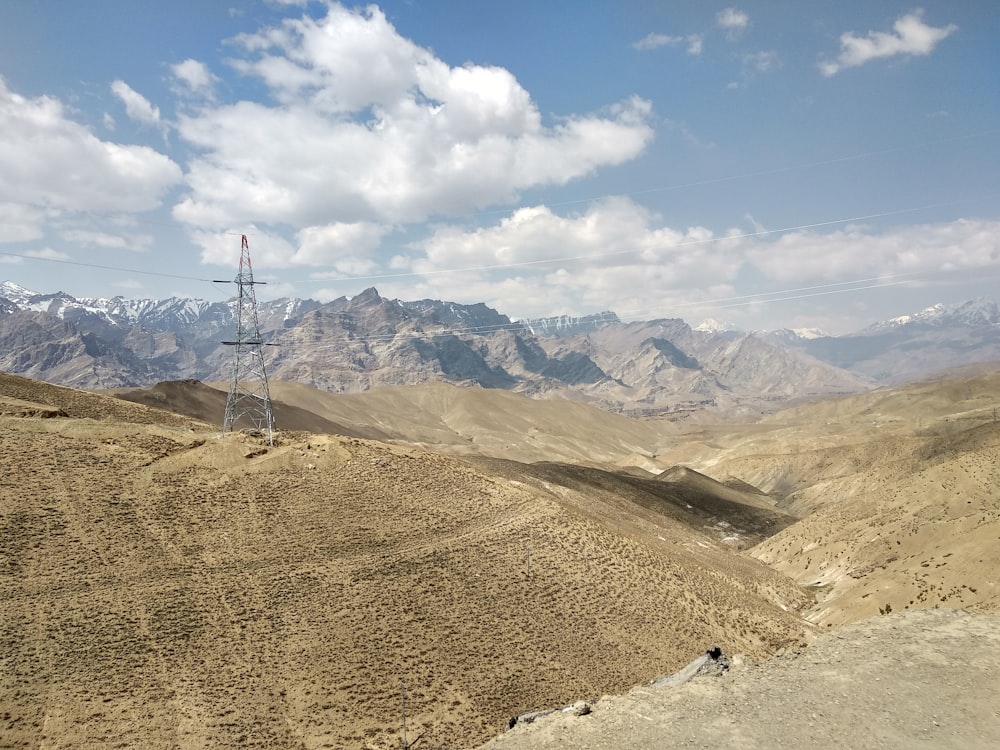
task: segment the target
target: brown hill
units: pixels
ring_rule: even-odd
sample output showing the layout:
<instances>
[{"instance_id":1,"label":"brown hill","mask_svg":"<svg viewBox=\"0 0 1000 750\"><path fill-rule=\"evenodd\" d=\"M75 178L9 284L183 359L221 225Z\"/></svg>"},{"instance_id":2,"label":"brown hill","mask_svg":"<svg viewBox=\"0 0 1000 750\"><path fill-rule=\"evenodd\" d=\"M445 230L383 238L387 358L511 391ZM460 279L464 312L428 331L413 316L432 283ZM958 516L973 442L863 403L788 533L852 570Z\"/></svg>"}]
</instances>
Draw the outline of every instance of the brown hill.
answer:
<instances>
[{"instance_id":1,"label":"brown hill","mask_svg":"<svg viewBox=\"0 0 1000 750\"><path fill-rule=\"evenodd\" d=\"M15 399L35 405L59 409L68 417L145 424L156 424L181 427L204 428L204 423L195 424L188 417L122 401L107 395L101 395L41 382L20 376L0 372L0 397Z\"/></svg>"},{"instance_id":2,"label":"brown hill","mask_svg":"<svg viewBox=\"0 0 1000 750\"><path fill-rule=\"evenodd\" d=\"M757 561L736 555L714 535L635 501L642 495L624 483L606 496L594 495L590 486L538 485L534 478L415 449L346 437L285 434L274 448L166 412L117 399L3 377L0 395L63 409L70 417L0 416L0 499L0 699L4 744L11 747L120 745L150 747L399 747L403 689L409 735L429 747L471 746L499 732L509 715L619 690L676 669L712 643L759 658L805 636L795 609L809 603L801 590Z\"/></svg>"},{"instance_id":3,"label":"brown hill","mask_svg":"<svg viewBox=\"0 0 1000 750\"><path fill-rule=\"evenodd\" d=\"M119 389L112 391L117 398L158 408L184 415L212 424L221 424L227 402L227 392L194 380L160 382L151 388ZM288 431L299 431L375 439L384 439L388 436L374 428L360 429L322 417L316 413L275 399L271 402L275 424Z\"/></svg>"},{"instance_id":4,"label":"brown hill","mask_svg":"<svg viewBox=\"0 0 1000 750\"><path fill-rule=\"evenodd\" d=\"M723 425L690 434L682 449L657 457L664 462L680 459L712 476L739 476L778 498L778 506L803 518L753 549L753 555L815 590L820 599L808 618L823 625L849 622L888 610L949 606L985 612L1000 611L1000 551L995 542L1000 533L1000 425L993 410L1000 399L1000 373L990 372L972 377L915 384L902 388L797 407L750 426Z\"/></svg>"},{"instance_id":5,"label":"brown hill","mask_svg":"<svg viewBox=\"0 0 1000 750\"><path fill-rule=\"evenodd\" d=\"M559 460L593 464L605 464L632 461L653 465L652 458L674 428L668 423L640 422L584 404L560 399L540 400L500 390L462 387L444 383L378 388L362 394L331 394L298 383L278 382L271 387L275 397L339 423L353 425L356 429L377 430L397 441L468 455L488 455L524 461Z\"/></svg>"}]
</instances>

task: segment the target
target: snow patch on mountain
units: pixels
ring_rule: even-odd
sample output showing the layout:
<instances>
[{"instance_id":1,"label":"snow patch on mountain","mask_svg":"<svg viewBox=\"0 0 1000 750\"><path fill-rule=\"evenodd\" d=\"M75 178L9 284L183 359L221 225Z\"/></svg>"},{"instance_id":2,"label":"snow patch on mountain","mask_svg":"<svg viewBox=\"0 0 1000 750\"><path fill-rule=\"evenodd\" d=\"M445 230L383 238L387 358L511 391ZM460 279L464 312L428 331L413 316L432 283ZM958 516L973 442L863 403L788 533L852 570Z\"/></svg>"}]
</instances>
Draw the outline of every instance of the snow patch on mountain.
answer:
<instances>
[{"instance_id":1,"label":"snow patch on mountain","mask_svg":"<svg viewBox=\"0 0 1000 750\"><path fill-rule=\"evenodd\" d=\"M925 308L919 312L898 316L885 321L881 321L869 327L865 332L882 332L912 325L926 325L935 326L954 325L973 328L1000 325L1000 305L994 300L983 297L956 304L947 304L939 303Z\"/></svg>"},{"instance_id":2,"label":"snow patch on mountain","mask_svg":"<svg viewBox=\"0 0 1000 750\"><path fill-rule=\"evenodd\" d=\"M523 319L518 322L535 336L566 336L595 331L606 326L622 322L612 310L595 314L582 316L574 316L564 315L532 319Z\"/></svg>"},{"instance_id":3,"label":"snow patch on mountain","mask_svg":"<svg viewBox=\"0 0 1000 750\"><path fill-rule=\"evenodd\" d=\"M712 318L707 318L692 329L696 331L713 334L718 333L740 331L738 327L730 323L725 322L721 322Z\"/></svg>"}]
</instances>

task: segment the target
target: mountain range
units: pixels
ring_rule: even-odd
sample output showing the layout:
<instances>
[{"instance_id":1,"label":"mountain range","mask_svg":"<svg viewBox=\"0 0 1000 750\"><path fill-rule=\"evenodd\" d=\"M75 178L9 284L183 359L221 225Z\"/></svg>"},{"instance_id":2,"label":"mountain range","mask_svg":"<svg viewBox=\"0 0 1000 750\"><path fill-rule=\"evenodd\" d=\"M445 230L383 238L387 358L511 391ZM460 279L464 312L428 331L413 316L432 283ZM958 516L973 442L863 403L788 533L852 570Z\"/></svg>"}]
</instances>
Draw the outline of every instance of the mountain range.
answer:
<instances>
[{"instance_id":1,"label":"mountain range","mask_svg":"<svg viewBox=\"0 0 1000 750\"><path fill-rule=\"evenodd\" d=\"M611 310L589 316L515 320L481 303L469 305L433 300L403 301L385 299L373 288L328 302L286 298L258 303L258 319L270 378L303 383L333 392L358 392L381 386L440 381L585 402L630 415L682 415L705 408L731 413L759 413L791 401L854 392L922 377L946 367L1000 359L1000 308L994 300L976 300L953 306L938 305L916 314L879 323L851 335L834 337L815 331L740 332L709 320L695 328L679 318L624 322ZM9 281L0 283L0 370L81 388L139 387L170 380L226 381L230 375L232 350L220 344L236 331L235 301L215 302L173 297L165 300L76 298L64 293L37 293Z\"/></svg>"}]
</instances>

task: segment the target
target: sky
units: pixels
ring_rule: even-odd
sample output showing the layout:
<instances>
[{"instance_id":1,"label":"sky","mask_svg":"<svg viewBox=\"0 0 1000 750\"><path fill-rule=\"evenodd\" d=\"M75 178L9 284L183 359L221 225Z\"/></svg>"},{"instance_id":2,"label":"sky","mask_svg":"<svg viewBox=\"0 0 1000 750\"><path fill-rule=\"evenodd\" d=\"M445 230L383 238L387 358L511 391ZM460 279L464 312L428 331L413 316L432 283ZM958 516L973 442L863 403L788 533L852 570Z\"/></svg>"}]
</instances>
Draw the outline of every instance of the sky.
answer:
<instances>
[{"instance_id":1,"label":"sky","mask_svg":"<svg viewBox=\"0 0 1000 750\"><path fill-rule=\"evenodd\" d=\"M327 301L375 287L387 299L483 302L515 319L615 311L624 320L679 317L695 325L707 317L746 330L808 327L838 334L929 306L1000 295L1000 15L995 0L908 2L859 0L717 3L702 0L504 0L397 0L367 6L305 0L0 0L0 277L37 291L96 297L228 299L240 259L241 234L247 236L259 299L293 296Z\"/></svg>"}]
</instances>

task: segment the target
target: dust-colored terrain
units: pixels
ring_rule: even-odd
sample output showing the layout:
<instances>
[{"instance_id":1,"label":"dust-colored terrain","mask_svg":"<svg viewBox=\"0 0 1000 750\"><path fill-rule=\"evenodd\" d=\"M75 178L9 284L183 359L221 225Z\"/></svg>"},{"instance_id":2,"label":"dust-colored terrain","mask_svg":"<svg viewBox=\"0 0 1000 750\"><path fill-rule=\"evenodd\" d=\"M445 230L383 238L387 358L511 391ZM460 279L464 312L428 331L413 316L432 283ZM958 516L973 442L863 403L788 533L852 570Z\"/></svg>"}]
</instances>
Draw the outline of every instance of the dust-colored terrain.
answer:
<instances>
[{"instance_id":1,"label":"dust-colored terrain","mask_svg":"<svg viewBox=\"0 0 1000 750\"><path fill-rule=\"evenodd\" d=\"M117 389L108 392L123 400L167 410L212 424L221 424L227 401L227 386L213 387L195 380L163 382L149 388L127 389ZM370 427L366 428L327 419L315 412L272 398L272 407L275 423L286 430L339 435L372 439L387 439L389 435ZM236 428L242 427L243 423L237 423Z\"/></svg>"},{"instance_id":2,"label":"dust-colored terrain","mask_svg":"<svg viewBox=\"0 0 1000 750\"><path fill-rule=\"evenodd\" d=\"M797 610L810 604L802 590L758 561L736 554L720 533L719 506L703 507L691 492L669 501L669 482L560 468L555 475L518 476L512 464L492 465L346 436L282 433L273 449L239 433L221 436L213 425L121 400L0 375L0 393L15 406L0 416L0 732L4 747L400 747L405 699L407 742L428 747L471 747L502 731L509 716L531 709L614 692L673 671L717 641L757 659L806 637ZM782 513L749 504L740 521L747 534L764 535L788 522Z\"/></svg>"},{"instance_id":3,"label":"dust-colored terrain","mask_svg":"<svg viewBox=\"0 0 1000 750\"><path fill-rule=\"evenodd\" d=\"M394 440L460 455L488 455L521 461L565 461L581 464L621 464L656 469L652 458L673 428L669 423L639 422L589 405L561 399L529 399L503 390L460 387L445 383L427 383L415 386L381 388L362 394L329 394L298 383L283 382L272 385L274 397L338 423L352 425L357 429L376 430Z\"/></svg>"},{"instance_id":4,"label":"dust-colored terrain","mask_svg":"<svg viewBox=\"0 0 1000 750\"><path fill-rule=\"evenodd\" d=\"M495 739L496 748L587 747L997 747L997 688L1000 555L1000 373L987 372L797 407L752 424L682 425L633 421L568 402L533 401L504 393L429 386L341 397L277 383L271 392L290 407L274 448L241 434L221 436L216 426L225 394L191 382L128 395L178 413L0 374L0 746L289 747L391 748L405 743L421 748L471 747L502 733L510 716L629 690L678 669L713 644L741 658L726 677L700 677L678 689L640 687L594 704L590 716L554 715Z\"/></svg>"},{"instance_id":5,"label":"dust-colored terrain","mask_svg":"<svg viewBox=\"0 0 1000 750\"><path fill-rule=\"evenodd\" d=\"M640 686L622 696L606 697L590 705L591 713L576 717L572 711L560 711L515 728L485 745L484 750L522 750L634 748L667 748L769 750L792 748L799 750L871 749L916 750L992 750L1000 744L1000 615L972 615L951 610L925 610L870 619L822 636L805 649L791 650L761 665L738 662L722 676L699 676L680 686Z\"/></svg>"},{"instance_id":6,"label":"dust-colored terrain","mask_svg":"<svg viewBox=\"0 0 1000 750\"><path fill-rule=\"evenodd\" d=\"M801 406L749 426L727 425L693 431L677 448L657 457L665 464L682 461L719 479L733 474L772 494L780 508L803 518L760 544L751 554L816 592L818 602L806 617L823 626L850 622L884 612L929 607L955 607L977 612L1000 612L1000 422L996 411L1000 398L1000 374L996 371Z\"/></svg>"}]
</instances>

